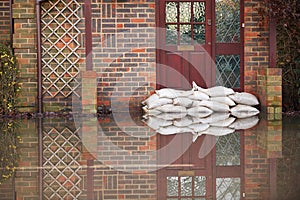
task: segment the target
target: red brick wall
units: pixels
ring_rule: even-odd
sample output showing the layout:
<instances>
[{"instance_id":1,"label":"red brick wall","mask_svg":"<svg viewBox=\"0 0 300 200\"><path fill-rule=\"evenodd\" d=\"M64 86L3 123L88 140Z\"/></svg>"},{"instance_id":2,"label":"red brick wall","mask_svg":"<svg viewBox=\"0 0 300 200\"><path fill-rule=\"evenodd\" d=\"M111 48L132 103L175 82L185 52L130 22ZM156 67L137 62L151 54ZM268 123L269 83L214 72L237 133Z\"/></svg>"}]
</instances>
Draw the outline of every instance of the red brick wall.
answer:
<instances>
[{"instance_id":1,"label":"red brick wall","mask_svg":"<svg viewBox=\"0 0 300 200\"><path fill-rule=\"evenodd\" d=\"M10 15L9 9L10 11L9 4L9 0L2 0L0 3L0 43L2 43L9 42L10 38L10 20L9 13Z\"/></svg>"},{"instance_id":2,"label":"red brick wall","mask_svg":"<svg viewBox=\"0 0 300 200\"><path fill-rule=\"evenodd\" d=\"M269 33L267 24L262 22L261 17L258 12L258 8L263 7L262 0L244 0L244 7L245 5L244 14L245 29L244 32L244 42L245 64L244 68L245 84L244 90L248 92L255 93L257 92L257 77L258 69L268 67L269 52L268 37Z\"/></svg>"},{"instance_id":3,"label":"red brick wall","mask_svg":"<svg viewBox=\"0 0 300 200\"><path fill-rule=\"evenodd\" d=\"M156 76L155 67L155 0L145 1L103 1L97 0L92 3L93 35L93 56L94 68L98 73L98 103L109 105L111 104L110 100L114 102L118 102L118 106L114 103L114 109L119 110L128 107L128 103L132 101L137 107L139 103L138 98L143 98L148 95L151 90L155 89L155 80ZM119 104L124 101L123 105Z\"/></svg>"}]
</instances>

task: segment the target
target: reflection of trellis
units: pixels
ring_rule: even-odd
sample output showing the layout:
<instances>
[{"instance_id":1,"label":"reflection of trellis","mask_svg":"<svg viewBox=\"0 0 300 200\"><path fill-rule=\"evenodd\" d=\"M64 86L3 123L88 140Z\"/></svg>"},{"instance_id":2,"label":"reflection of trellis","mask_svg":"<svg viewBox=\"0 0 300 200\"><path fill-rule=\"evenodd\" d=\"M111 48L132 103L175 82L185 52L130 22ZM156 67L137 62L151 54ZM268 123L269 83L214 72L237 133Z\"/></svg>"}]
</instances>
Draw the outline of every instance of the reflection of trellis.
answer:
<instances>
[{"instance_id":1,"label":"reflection of trellis","mask_svg":"<svg viewBox=\"0 0 300 200\"><path fill-rule=\"evenodd\" d=\"M42 4L41 10L42 44L42 63L43 67L42 69L44 94L49 94L52 98L61 93L65 97L66 97L72 94L79 95L76 91L80 84L78 80L76 79L80 71L77 65L80 58L77 51L80 46L78 39L80 32L80 30L76 27L80 21L80 17L77 14L81 7L77 0L52 0Z\"/></svg>"},{"instance_id":2,"label":"reflection of trellis","mask_svg":"<svg viewBox=\"0 0 300 200\"><path fill-rule=\"evenodd\" d=\"M79 174L79 170L81 169L80 164L78 161L80 156L80 139L78 135L78 129L72 132L69 128L65 128L62 130L58 130L54 128L50 128L52 129L43 132L43 194L45 199L78 199L82 192L80 186L82 179Z\"/></svg>"}]
</instances>

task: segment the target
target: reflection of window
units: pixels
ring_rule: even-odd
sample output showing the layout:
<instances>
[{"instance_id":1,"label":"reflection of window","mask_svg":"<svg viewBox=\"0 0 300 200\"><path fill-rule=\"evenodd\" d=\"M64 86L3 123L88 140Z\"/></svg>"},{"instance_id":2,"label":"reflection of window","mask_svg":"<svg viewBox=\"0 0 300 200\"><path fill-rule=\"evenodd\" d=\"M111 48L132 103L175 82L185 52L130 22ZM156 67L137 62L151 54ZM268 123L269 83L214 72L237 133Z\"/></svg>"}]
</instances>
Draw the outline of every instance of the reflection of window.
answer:
<instances>
[{"instance_id":1,"label":"reflection of window","mask_svg":"<svg viewBox=\"0 0 300 200\"><path fill-rule=\"evenodd\" d=\"M236 132L234 133L219 137L216 146L216 165L219 166L231 166L240 165L240 133L238 132Z\"/></svg>"},{"instance_id":2,"label":"reflection of window","mask_svg":"<svg viewBox=\"0 0 300 200\"><path fill-rule=\"evenodd\" d=\"M183 44L193 44L197 43L201 44L205 43L205 2L166 2L165 8L166 10L166 44L170 45Z\"/></svg>"},{"instance_id":3,"label":"reflection of window","mask_svg":"<svg viewBox=\"0 0 300 200\"><path fill-rule=\"evenodd\" d=\"M233 200L240 199L240 191L241 183L240 178L217 178L216 181L216 199L220 199Z\"/></svg>"},{"instance_id":4,"label":"reflection of window","mask_svg":"<svg viewBox=\"0 0 300 200\"><path fill-rule=\"evenodd\" d=\"M179 176L181 177L173 176L168 176L167 179L167 200L175 199L179 200L201 200L205 199L206 191L206 177L204 176Z\"/></svg>"}]
</instances>

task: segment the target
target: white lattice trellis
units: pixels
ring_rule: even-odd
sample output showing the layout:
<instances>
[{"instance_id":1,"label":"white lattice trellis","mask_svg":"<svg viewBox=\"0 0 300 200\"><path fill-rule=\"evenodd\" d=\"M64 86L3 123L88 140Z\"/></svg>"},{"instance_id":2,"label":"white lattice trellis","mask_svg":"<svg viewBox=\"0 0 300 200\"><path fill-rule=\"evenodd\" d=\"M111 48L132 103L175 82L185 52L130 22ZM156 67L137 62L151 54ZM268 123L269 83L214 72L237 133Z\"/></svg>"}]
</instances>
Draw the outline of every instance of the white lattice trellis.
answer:
<instances>
[{"instance_id":1,"label":"white lattice trellis","mask_svg":"<svg viewBox=\"0 0 300 200\"><path fill-rule=\"evenodd\" d=\"M72 94L79 95L75 90L81 85L77 78L80 71L78 64L80 57L77 52L80 46L78 38L80 31L77 27L81 19L78 15L81 6L77 0L52 0L42 4L41 10L42 42L42 60L43 90L43 94L49 94L52 98L61 93L65 98Z\"/></svg>"}]
</instances>

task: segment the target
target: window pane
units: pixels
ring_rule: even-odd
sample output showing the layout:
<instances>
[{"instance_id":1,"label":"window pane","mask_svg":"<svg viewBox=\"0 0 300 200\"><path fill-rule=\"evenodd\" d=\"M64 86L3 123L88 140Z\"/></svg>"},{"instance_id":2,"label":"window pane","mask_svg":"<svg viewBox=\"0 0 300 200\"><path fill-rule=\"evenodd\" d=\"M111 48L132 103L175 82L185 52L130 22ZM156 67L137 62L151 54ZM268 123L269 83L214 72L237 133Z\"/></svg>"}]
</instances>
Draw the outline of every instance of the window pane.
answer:
<instances>
[{"instance_id":1,"label":"window pane","mask_svg":"<svg viewBox=\"0 0 300 200\"><path fill-rule=\"evenodd\" d=\"M178 17L177 9L177 5L179 5L175 2L166 2L166 22L168 22L172 23L177 22L177 15Z\"/></svg>"},{"instance_id":2,"label":"window pane","mask_svg":"<svg viewBox=\"0 0 300 200\"><path fill-rule=\"evenodd\" d=\"M238 55L217 55L216 58L216 81L217 85L223 86L231 88L239 88L240 86L240 56Z\"/></svg>"},{"instance_id":3,"label":"window pane","mask_svg":"<svg viewBox=\"0 0 300 200\"><path fill-rule=\"evenodd\" d=\"M205 22L205 2L194 2L193 7L194 18L194 22Z\"/></svg>"},{"instance_id":4,"label":"window pane","mask_svg":"<svg viewBox=\"0 0 300 200\"><path fill-rule=\"evenodd\" d=\"M217 199L240 199L240 187L241 185L240 178L217 178L216 181L216 190L217 194L216 195Z\"/></svg>"},{"instance_id":5,"label":"window pane","mask_svg":"<svg viewBox=\"0 0 300 200\"><path fill-rule=\"evenodd\" d=\"M191 2L180 2L180 22L191 22Z\"/></svg>"},{"instance_id":6,"label":"window pane","mask_svg":"<svg viewBox=\"0 0 300 200\"><path fill-rule=\"evenodd\" d=\"M180 177L181 191L181 196L192 196L192 177Z\"/></svg>"},{"instance_id":7,"label":"window pane","mask_svg":"<svg viewBox=\"0 0 300 200\"><path fill-rule=\"evenodd\" d=\"M180 25L180 44L191 44L192 40L191 39L191 25Z\"/></svg>"},{"instance_id":8,"label":"window pane","mask_svg":"<svg viewBox=\"0 0 300 200\"><path fill-rule=\"evenodd\" d=\"M166 44L169 45L176 45L178 42L178 36L177 25L166 25Z\"/></svg>"},{"instance_id":9,"label":"window pane","mask_svg":"<svg viewBox=\"0 0 300 200\"><path fill-rule=\"evenodd\" d=\"M171 197L172 196L178 196L178 177L167 177L167 196Z\"/></svg>"},{"instance_id":10,"label":"window pane","mask_svg":"<svg viewBox=\"0 0 300 200\"><path fill-rule=\"evenodd\" d=\"M203 24L196 24L198 25L194 25L194 38L193 38L196 43L200 44L204 44L205 42L205 25Z\"/></svg>"},{"instance_id":11,"label":"window pane","mask_svg":"<svg viewBox=\"0 0 300 200\"><path fill-rule=\"evenodd\" d=\"M240 0L216 0L216 41L220 43L236 43L240 42Z\"/></svg>"},{"instance_id":12,"label":"window pane","mask_svg":"<svg viewBox=\"0 0 300 200\"><path fill-rule=\"evenodd\" d=\"M235 133L219 137L216 146L216 165L219 166L229 166L240 165L240 134L239 132L235 132Z\"/></svg>"},{"instance_id":13,"label":"window pane","mask_svg":"<svg viewBox=\"0 0 300 200\"><path fill-rule=\"evenodd\" d=\"M196 176L194 182L194 195L197 196L205 196L206 194L206 177L204 176Z\"/></svg>"}]
</instances>

